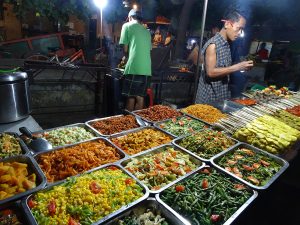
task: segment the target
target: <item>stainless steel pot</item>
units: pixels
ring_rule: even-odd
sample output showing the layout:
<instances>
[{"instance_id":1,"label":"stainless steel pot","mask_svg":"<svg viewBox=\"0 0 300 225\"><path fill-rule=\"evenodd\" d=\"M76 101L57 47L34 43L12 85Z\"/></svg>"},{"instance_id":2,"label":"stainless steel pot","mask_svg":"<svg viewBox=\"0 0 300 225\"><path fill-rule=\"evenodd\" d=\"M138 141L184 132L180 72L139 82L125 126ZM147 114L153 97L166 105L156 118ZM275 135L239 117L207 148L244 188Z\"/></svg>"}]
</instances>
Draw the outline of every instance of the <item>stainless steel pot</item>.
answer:
<instances>
[{"instance_id":1,"label":"stainless steel pot","mask_svg":"<svg viewBox=\"0 0 300 225\"><path fill-rule=\"evenodd\" d=\"M28 117L30 112L31 112L30 97L28 79L27 73L23 72L1 72L0 75L0 123L8 123L17 121L22 119Z\"/></svg>"}]
</instances>

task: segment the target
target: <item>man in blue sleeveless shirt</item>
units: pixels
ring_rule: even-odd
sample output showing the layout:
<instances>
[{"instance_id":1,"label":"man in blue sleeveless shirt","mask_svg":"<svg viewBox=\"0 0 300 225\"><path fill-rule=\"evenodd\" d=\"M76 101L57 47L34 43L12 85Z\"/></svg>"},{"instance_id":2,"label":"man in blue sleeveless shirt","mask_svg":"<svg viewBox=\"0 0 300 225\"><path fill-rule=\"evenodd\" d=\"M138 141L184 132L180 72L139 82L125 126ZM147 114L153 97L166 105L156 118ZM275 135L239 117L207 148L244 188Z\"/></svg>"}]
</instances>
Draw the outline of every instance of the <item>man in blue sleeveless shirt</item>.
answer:
<instances>
[{"instance_id":1,"label":"man in blue sleeveless shirt","mask_svg":"<svg viewBox=\"0 0 300 225\"><path fill-rule=\"evenodd\" d=\"M223 21L224 23L223 27L220 32L210 39L208 41L203 47L201 52L203 59L204 67L204 71L200 77L197 92L195 103L209 103L217 101L224 100L230 98L229 84L229 75L236 71L242 71L249 70L253 65L253 61L245 61L232 65L231 55L229 42L234 40L239 37L244 28L246 23L246 19L236 10L231 10L225 13Z\"/></svg>"}]
</instances>

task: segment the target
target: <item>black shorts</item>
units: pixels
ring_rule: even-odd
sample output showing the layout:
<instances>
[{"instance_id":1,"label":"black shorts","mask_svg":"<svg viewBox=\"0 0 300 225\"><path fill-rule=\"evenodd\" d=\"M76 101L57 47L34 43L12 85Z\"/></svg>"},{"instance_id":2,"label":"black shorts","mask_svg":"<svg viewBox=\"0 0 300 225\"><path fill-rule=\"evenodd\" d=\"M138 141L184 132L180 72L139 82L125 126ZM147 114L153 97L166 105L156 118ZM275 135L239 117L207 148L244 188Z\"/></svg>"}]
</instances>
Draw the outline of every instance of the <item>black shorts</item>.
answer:
<instances>
[{"instance_id":1,"label":"black shorts","mask_svg":"<svg viewBox=\"0 0 300 225\"><path fill-rule=\"evenodd\" d=\"M123 80L122 91L122 95L129 97L138 96L144 97L147 93L147 88L150 86L151 76L139 75L125 75L125 76Z\"/></svg>"}]
</instances>

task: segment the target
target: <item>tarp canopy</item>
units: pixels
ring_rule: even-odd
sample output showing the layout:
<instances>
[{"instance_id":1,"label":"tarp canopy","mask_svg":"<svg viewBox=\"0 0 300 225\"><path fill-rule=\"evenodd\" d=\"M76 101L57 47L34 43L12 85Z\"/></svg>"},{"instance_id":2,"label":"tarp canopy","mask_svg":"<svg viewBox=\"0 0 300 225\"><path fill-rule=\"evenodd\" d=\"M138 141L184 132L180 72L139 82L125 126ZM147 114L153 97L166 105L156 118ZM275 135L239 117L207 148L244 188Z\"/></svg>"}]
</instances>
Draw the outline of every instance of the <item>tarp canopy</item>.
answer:
<instances>
[{"instance_id":1,"label":"tarp canopy","mask_svg":"<svg viewBox=\"0 0 300 225\"><path fill-rule=\"evenodd\" d=\"M158 24L163 24L167 25L170 24L170 20L165 17L161 16L157 16L155 19L155 21L149 21L145 23L149 24L153 23Z\"/></svg>"}]
</instances>

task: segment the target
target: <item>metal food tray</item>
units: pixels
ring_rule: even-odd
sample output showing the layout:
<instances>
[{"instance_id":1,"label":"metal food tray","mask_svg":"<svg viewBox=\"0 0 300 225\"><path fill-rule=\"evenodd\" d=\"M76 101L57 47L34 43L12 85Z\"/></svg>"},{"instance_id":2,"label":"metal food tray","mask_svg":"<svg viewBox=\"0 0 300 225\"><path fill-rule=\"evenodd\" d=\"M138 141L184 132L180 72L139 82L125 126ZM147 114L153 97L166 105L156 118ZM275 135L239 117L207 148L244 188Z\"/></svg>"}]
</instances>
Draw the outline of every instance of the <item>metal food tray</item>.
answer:
<instances>
[{"instance_id":1,"label":"metal food tray","mask_svg":"<svg viewBox=\"0 0 300 225\"><path fill-rule=\"evenodd\" d=\"M259 102L253 98L251 98L244 96L240 96L242 97L232 98L228 100L227 101L234 104L239 105L241 108L246 107L252 106L257 104ZM233 101L236 100L240 100L238 99L242 100L251 99L256 101L256 103L252 105L244 105L240 103Z\"/></svg>"},{"instance_id":2,"label":"metal food tray","mask_svg":"<svg viewBox=\"0 0 300 225\"><path fill-rule=\"evenodd\" d=\"M147 109L140 109L142 110L138 110L130 112L132 115L137 116L139 117L150 125L151 125L157 122L161 122L159 121L155 121L149 120L137 114L137 112L145 111ZM176 111L182 114L184 114L179 110L174 110Z\"/></svg>"},{"instance_id":3,"label":"metal food tray","mask_svg":"<svg viewBox=\"0 0 300 225\"><path fill-rule=\"evenodd\" d=\"M253 193L251 197L233 214L228 218L229 219L222 224L224 225L228 225L232 223L247 207L251 204L258 195L257 191L253 190L248 187L246 187L247 189ZM155 197L159 203L166 207L169 210L177 217L182 220L188 221L187 225L188 224L191 224L190 223L187 218L184 217L180 215L180 213L176 211L167 204L160 198L161 193L155 195ZM198 169L188 176L183 179L182 181L188 179L193 176L197 173L206 168L212 168L216 170L220 173L223 173L223 171L221 171L216 168L214 168L209 166L205 166L203 167Z\"/></svg>"},{"instance_id":4,"label":"metal food tray","mask_svg":"<svg viewBox=\"0 0 300 225\"><path fill-rule=\"evenodd\" d=\"M11 132L2 132L1 134L0 132L0 136L2 134L8 134L14 136L18 141L22 151L22 154L19 155L25 155L30 154L30 152L27 146L17 133ZM8 158L10 157L5 157Z\"/></svg>"},{"instance_id":5,"label":"metal food tray","mask_svg":"<svg viewBox=\"0 0 300 225\"><path fill-rule=\"evenodd\" d=\"M151 126L145 126L147 127L142 127L138 128L133 131L128 131L122 132L119 134L111 136L109 140L113 143L111 140L111 139L116 138L118 138L126 136L131 133L135 133L145 129L150 129L162 132L163 133L170 137L172 141L174 138L175 137L161 130ZM141 153L149 150L154 149L163 145L168 144L167 143L157 146L154 147L143 151L133 155L130 155L124 151L124 150L120 148L126 155L127 156L131 157L137 155ZM114 145L116 146L115 143Z\"/></svg>"},{"instance_id":6,"label":"metal food tray","mask_svg":"<svg viewBox=\"0 0 300 225\"><path fill-rule=\"evenodd\" d=\"M97 141L97 140L101 140L105 142L108 146L109 145L117 150L121 157L118 161L100 165L82 173L88 172L95 169L96 168L109 164L116 163L121 160L125 158L126 158L126 154L118 147L111 142L111 141L107 139L102 137L100 137L90 140L83 141L78 143L69 145L62 147L57 147L51 150L46 151L37 153L34 156L33 154L34 159L38 162L39 158L41 155L50 153L56 151L64 151L64 149L72 147L83 143ZM54 184L55 184L68 178L65 178L65 179L58 181L52 182L48 182L48 181L46 178L47 185ZM78 173L77 175L73 175L75 176L79 175ZM44 173L42 169L41 169L43 173ZM74 176L69 176L72 177Z\"/></svg>"},{"instance_id":7,"label":"metal food tray","mask_svg":"<svg viewBox=\"0 0 300 225\"><path fill-rule=\"evenodd\" d=\"M139 186L142 187L144 195L140 198L133 202L128 204L128 205L123 206L114 212L110 214L91 224L92 225L106 224L106 221L112 218L125 210L129 209L140 202L148 198L149 194L148 190L142 183L129 173L120 166L117 164L111 163L113 164L107 164L84 173L80 175L75 176L73 177L78 177L82 175L94 172L98 170L104 169L108 167L112 166L116 167L133 179L134 179ZM30 222L30 224L34 225L38 225L38 224L33 215L27 203L29 199L32 195L23 198L23 199L21 203L24 210L27 218ZM66 182L66 180L64 180L50 186L41 191L46 191L54 187L62 184Z\"/></svg>"},{"instance_id":8,"label":"metal food tray","mask_svg":"<svg viewBox=\"0 0 300 225\"><path fill-rule=\"evenodd\" d=\"M133 128L128 130L124 130L120 132L107 135L105 134L103 134L92 126L91 123L99 121L112 119L113 118L122 117L125 115L115 115L117 116L112 116L108 117L100 118L92 120L90 120L85 123L87 127L88 127L96 133L104 137L108 137L107 138L113 135L116 135L121 133L125 131L134 131L134 130L139 128L140 127L145 127L143 126L137 122L137 124L140 126L137 128Z\"/></svg>"},{"instance_id":9,"label":"metal food tray","mask_svg":"<svg viewBox=\"0 0 300 225\"><path fill-rule=\"evenodd\" d=\"M168 224L177 225L185 225L190 224L185 221L179 219L179 218L174 216L174 214L163 205L158 202L155 198L150 197L150 198L144 200L136 205L132 208L131 209L127 209L119 214L117 216L106 222L106 225L118 225L118 221L122 219L124 219L124 217L130 216L133 214L137 216L139 216L144 213L149 209L153 212L158 213L163 217L165 218L168 223Z\"/></svg>"},{"instance_id":10,"label":"metal food tray","mask_svg":"<svg viewBox=\"0 0 300 225\"><path fill-rule=\"evenodd\" d=\"M76 123L74 124L73 124L57 127L44 130L37 131L32 133L34 135L42 134L46 132L53 131L51 130L56 130L61 128L76 127L81 127L92 133L95 137L87 140L92 140L98 137L100 137L100 135L92 129L84 124L85 123ZM75 143L64 145L53 147L55 148L68 146L74 144L79 143L80 142L75 142ZM29 146L28 148L30 149Z\"/></svg>"},{"instance_id":11,"label":"metal food tray","mask_svg":"<svg viewBox=\"0 0 300 225\"><path fill-rule=\"evenodd\" d=\"M177 147L171 144L166 144L152 149L135 155L135 156L128 159L125 159L120 162L121 166L126 170L128 170L124 167L130 162L132 158L141 158L146 155L153 155L157 153L163 152L168 147L172 147L176 150L186 154L189 155L189 159L195 164L199 166L198 167L196 170L200 167L200 168L205 166L205 163L201 161L197 158L195 157L187 151L183 149ZM181 180L190 175L193 171L188 173L187 174L177 178L177 179L162 187L158 190L151 190L147 187L149 189L149 193L151 194L155 194L159 193L169 187ZM139 181L142 182L143 184L143 181Z\"/></svg>"},{"instance_id":12,"label":"metal food tray","mask_svg":"<svg viewBox=\"0 0 300 225\"><path fill-rule=\"evenodd\" d=\"M237 145L236 145L229 149L211 158L211 162L214 167L216 167L231 176L249 186L253 188L254 189L260 190L267 189L289 166L289 163L283 159L279 157L262 150L255 147L251 145L245 143L241 143ZM251 150L255 152L266 156L275 160L278 164L282 165L281 169L263 186L258 186L251 183L243 179L238 177L232 173L226 170L222 167L217 164L218 161L225 155L234 151L239 148L246 148Z\"/></svg>"},{"instance_id":13,"label":"metal food tray","mask_svg":"<svg viewBox=\"0 0 300 225\"><path fill-rule=\"evenodd\" d=\"M208 159L206 158L204 158L191 151L190 150L183 147L178 144L178 142L191 135L193 134L187 134L189 135L182 136L177 138L172 141L172 144L179 148L184 150L188 152L195 157L200 160L204 162L208 163L212 162L210 160L212 157ZM227 138L232 140L236 143L234 144L227 149L233 148L231 147L238 145L236 144L240 143L239 141L231 137L227 134L224 132L223 132L226 137L227 135ZM223 152L228 150L222 150L224 151L220 151ZM207 129L210 130L214 130L212 129ZM203 131L201 130L202 131L197 131L199 132Z\"/></svg>"},{"instance_id":14,"label":"metal food tray","mask_svg":"<svg viewBox=\"0 0 300 225\"><path fill-rule=\"evenodd\" d=\"M45 187L46 183L46 179L43 173L35 160L29 155L18 155L20 156L16 156L0 160L0 162L14 162L25 163L28 165L27 169L29 173L30 174L35 173L36 175L36 187L21 193L16 194L13 196L0 200L0 206L8 202L16 201L17 200L21 198L37 191Z\"/></svg>"},{"instance_id":15,"label":"metal food tray","mask_svg":"<svg viewBox=\"0 0 300 225\"><path fill-rule=\"evenodd\" d=\"M234 102L227 100L223 100L225 101L219 101L210 103L208 104L218 109L224 113L227 114L237 111L243 108L245 106L241 106L241 105Z\"/></svg>"},{"instance_id":16,"label":"metal food tray","mask_svg":"<svg viewBox=\"0 0 300 225\"><path fill-rule=\"evenodd\" d=\"M158 129L174 137L175 138L184 136L185 135L178 136L168 131L163 128L162 128L159 126L163 123L165 123L173 119L171 118L172 119L168 119L158 122L154 123L153 126ZM204 124L204 126L211 126L208 123L203 121L199 119L196 119L186 115L181 115L183 116L176 117L176 119L179 119L183 117L189 118L188 117L192 119L200 122Z\"/></svg>"},{"instance_id":17,"label":"metal food tray","mask_svg":"<svg viewBox=\"0 0 300 225\"><path fill-rule=\"evenodd\" d=\"M27 219L23 211L23 209L20 201L14 201L16 202L11 202L0 205L0 213L3 210L12 210L15 215L16 215L19 222L24 225L29 224ZM0 223L1 225L1 221L0 219ZM8 223L7 225L9 225Z\"/></svg>"}]
</instances>

